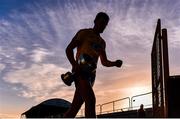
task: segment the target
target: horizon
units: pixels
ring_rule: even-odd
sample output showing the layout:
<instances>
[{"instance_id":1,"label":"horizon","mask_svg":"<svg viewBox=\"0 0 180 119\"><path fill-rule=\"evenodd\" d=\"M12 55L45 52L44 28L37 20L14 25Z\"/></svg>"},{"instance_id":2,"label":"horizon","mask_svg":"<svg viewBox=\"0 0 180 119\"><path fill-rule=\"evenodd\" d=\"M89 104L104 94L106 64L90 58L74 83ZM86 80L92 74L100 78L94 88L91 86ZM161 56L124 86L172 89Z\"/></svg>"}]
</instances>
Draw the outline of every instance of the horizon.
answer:
<instances>
[{"instance_id":1,"label":"horizon","mask_svg":"<svg viewBox=\"0 0 180 119\"><path fill-rule=\"evenodd\" d=\"M29 0L25 1L11 0L1 0L0 3L0 96L0 118L11 117L20 117L20 114L45 100L52 98L61 98L71 102L73 97L75 86L68 87L61 81L60 76L61 74L71 70L71 66L66 57L65 49L75 34L81 29L93 27L93 20L98 12L105 12L111 17L108 25L104 32L101 35L106 42L106 50L108 59L112 60L121 59L123 62L122 68L110 67L103 67L99 60L97 70L95 83L93 88L96 96L96 104L100 104L122 98L127 97L131 97L135 95L151 92L151 54L152 46L157 20L161 19L163 28L167 28L168 36L169 58L170 75L176 75L180 74L180 52L176 52L180 50L180 16L178 15L180 12L180 1L176 0L172 1L168 0L156 1L158 0L106 0L102 1L94 0L90 1L80 0L54 0L53 2L49 0ZM139 100L138 105L145 102L143 100ZM146 101L150 102L153 100L146 97Z\"/></svg>"}]
</instances>

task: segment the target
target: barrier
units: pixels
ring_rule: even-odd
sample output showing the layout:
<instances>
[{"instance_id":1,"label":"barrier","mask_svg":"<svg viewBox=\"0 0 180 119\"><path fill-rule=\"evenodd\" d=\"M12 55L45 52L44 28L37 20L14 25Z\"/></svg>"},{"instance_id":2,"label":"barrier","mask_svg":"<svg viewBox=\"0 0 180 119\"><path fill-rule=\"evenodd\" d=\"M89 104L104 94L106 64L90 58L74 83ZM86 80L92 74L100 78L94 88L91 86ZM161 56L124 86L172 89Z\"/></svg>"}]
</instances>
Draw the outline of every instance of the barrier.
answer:
<instances>
[{"instance_id":1,"label":"barrier","mask_svg":"<svg viewBox=\"0 0 180 119\"><path fill-rule=\"evenodd\" d=\"M99 115L113 113L120 112L124 112L133 110L133 108L139 108L139 106L135 107L133 107L132 102L133 102L133 98L137 97L141 97L147 95L152 94L152 92L148 92L148 93L141 94L130 97L132 98L128 97L123 98L116 100L112 101L101 104L96 105L96 114ZM84 113L85 109L84 108L79 111L80 114L76 116L79 117L84 117ZM118 105L118 102L123 102L121 101L125 101L127 102L127 106L125 107L121 106L123 105ZM144 108L151 108L152 106L152 104L147 104L149 105L144 105ZM107 106L109 107L106 107Z\"/></svg>"}]
</instances>

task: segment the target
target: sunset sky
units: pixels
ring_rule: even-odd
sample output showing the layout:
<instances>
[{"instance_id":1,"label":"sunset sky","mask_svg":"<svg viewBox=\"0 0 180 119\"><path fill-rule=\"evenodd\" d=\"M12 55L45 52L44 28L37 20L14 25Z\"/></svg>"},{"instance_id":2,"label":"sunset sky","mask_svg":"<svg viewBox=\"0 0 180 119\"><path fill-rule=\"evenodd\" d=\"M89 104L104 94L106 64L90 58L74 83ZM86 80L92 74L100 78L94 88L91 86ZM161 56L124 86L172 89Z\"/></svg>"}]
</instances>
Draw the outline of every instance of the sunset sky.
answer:
<instances>
[{"instance_id":1,"label":"sunset sky","mask_svg":"<svg viewBox=\"0 0 180 119\"><path fill-rule=\"evenodd\" d=\"M0 0L0 117L20 117L20 114L37 104L45 100L52 98L62 98L71 102L75 88L73 84L71 87L66 86L60 79L61 74L71 70L71 66L66 57L65 52L66 47L76 33L80 29L93 27L93 21L97 13L102 11L107 13L110 17L110 21L102 36L106 42L106 49L107 55L110 60L114 60L119 59L123 60L123 64L122 68L110 67L112 68L103 67L99 60L97 71L97 75L94 87L96 98L96 104L100 104L111 101L144 93L151 92L151 52L153 40L157 19L160 18L162 23L162 27L167 28L168 32L169 55L170 65L170 75L175 75L180 74L180 0ZM144 100L139 100L139 104L146 102L149 104L151 103L151 98L147 98Z\"/></svg>"}]
</instances>

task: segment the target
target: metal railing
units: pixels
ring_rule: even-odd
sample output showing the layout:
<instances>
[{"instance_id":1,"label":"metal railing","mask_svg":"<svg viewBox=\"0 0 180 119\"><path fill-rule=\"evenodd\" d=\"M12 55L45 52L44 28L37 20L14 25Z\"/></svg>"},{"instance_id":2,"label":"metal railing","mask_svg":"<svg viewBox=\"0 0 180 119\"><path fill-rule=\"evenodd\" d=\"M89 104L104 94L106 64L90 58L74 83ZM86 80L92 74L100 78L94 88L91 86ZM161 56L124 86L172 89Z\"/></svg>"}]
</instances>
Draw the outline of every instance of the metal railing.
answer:
<instances>
[{"instance_id":1,"label":"metal railing","mask_svg":"<svg viewBox=\"0 0 180 119\"><path fill-rule=\"evenodd\" d=\"M133 105L134 100L132 100L136 97L139 97L147 95L152 94L152 92L150 92L146 93L137 95L131 97L131 109L132 111L134 106Z\"/></svg>"},{"instance_id":2,"label":"metal railing","mask_svg":"<svg viewBox=\"0 0 180 119\"><path fill-rule=\"evenodd\" d=\"M119 101L129 100L128 101L128 107L125 108L130 108L130 99L131 98L128 97L124 98L116 100L102 104L101 103L100 114L102 114L107 111L104 111L103 112L103 108L105 105L112 104L112 110L109 110L108 112L116 112L114 111L119 110L121 109L116 109L115 107L115 103Z\"/></svg>"},{"instance_id":3,"label":"metal railing","mask_svg":"<svg viewBox=\"0 0 180 119\"><path fill-rule=\"evenodd\" d=\"M96 114L98 115L111 113L116 112L120 112L132 110L136 108L139 108L139 106L133 106L134 98L141 97L147 95L152 94L152 92L148 92L148 93L141 94L130 97L132 98L128 97L123 98L116 100L112 101L101 104L96 105ZM126 100L129 102L126 104L129 104L125 107L120 107L119 105L119 108L116 108L116 103L119 102L124 101ZM83 117L84 115L85 108L84 110L84 108L80 110L80 112L81 114L76 117ZM144 108L151 107L152 107L152 104L147 104L149 105L144 105ZM106 108L104 107L108 105L110 105L110 107L107 107L111 109L105 111L104 109Z\"/></svg>"}]
</instances>

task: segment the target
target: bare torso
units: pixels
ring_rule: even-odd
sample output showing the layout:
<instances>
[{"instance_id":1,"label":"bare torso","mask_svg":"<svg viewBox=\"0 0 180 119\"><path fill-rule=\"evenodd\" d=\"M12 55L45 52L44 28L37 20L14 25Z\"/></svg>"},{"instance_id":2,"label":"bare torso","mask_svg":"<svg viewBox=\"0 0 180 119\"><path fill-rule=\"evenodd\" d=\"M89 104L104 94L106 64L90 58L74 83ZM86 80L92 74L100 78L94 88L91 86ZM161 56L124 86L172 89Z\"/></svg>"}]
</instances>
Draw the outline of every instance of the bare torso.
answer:
<instances>
[{"instance_id":1,"label":"bare torso","mask_svg":"<svg viewBox=\"0 0 180 119\"><path fill-rule=\"evenodd\" d=\"M79 40L80 43L77 48L76 60L79 59L80 55L82 54L86 54L93 58L96 64L100 55L101 50L104 50L105 48L105 43L103 39L92 30L94 29L84 29L82 30L78 33L78 36L76 40Z\"/></svg>"}]
</instances>

